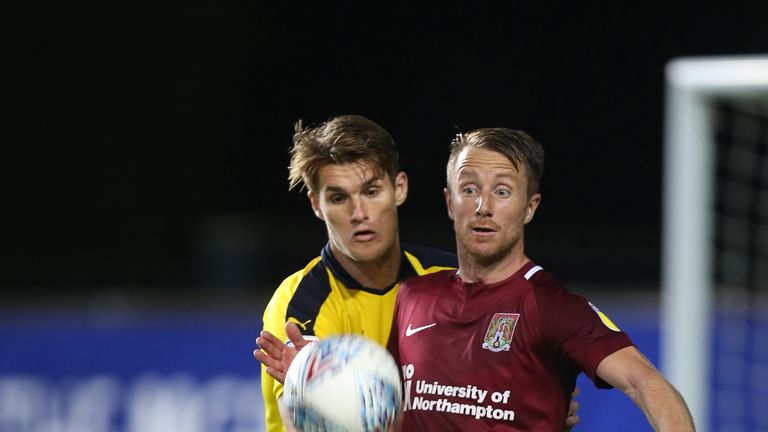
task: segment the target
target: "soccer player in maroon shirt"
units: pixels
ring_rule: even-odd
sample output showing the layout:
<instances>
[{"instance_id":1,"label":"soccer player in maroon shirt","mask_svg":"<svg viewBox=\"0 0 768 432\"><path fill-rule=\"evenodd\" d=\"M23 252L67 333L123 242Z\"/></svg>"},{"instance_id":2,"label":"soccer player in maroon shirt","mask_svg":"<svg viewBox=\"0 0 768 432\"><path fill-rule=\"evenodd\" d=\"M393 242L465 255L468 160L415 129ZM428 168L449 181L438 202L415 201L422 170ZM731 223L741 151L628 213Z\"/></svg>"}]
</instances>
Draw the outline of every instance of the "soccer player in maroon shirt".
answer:
<instances>
[{"instance_id":1,"label":"soccer player in maroon shirt","mask_svg":"<svg viewBox=\"0 0 768 432\"><path fill-rule=\"evenodd\" d=\"M524 132L494 127L461 134L454 140L447 168L447 187L444 192L450 218L454 221L459 270L447 270L405 281L398 294L389 348L402 367L405 397L404 431L490 430L533 431L559 431L566 415L568 400L579 372L584 372L599 387L619 387L641 408L656 431L694 431L693 421L682 397L611 321L587 300L564 289L560 282L524 255L524 225L531 221L541 200L538 185L543 166L543 148Z\"/></svg>"},{"instance_id":2,"label":"soccer player in maroon shirt","mask_svg":"<svg viewBox=\"0 0 768 432\"><path fill-rule=\"evenodd\" d=\"M360 116L338 116L317 127L297 131L292 152L291 177L298 184L302 178L309 190L308 195L314 211L327 225L330 243L336 246L331 250L335 258L323 259L321 263L328 261L330 265L318 273L326 274L326 269L350 288L367 283L367 287L390 287L406 274L414 274L407 270L408 264L400 262L397 207L405 198L407 190L407 178L403 172L391 171L393 165L384 162L399 159L391 137L382 127ZM260 348L254 351L254 356L265 364L265 372L282 384L286 371L297 351L307 343L303 338L304 332L292 321L284 328L293 345L289 346L266 329L257 340ZM275 417L277 401L271 387L265 393L265 404L271 407L267 430L283 430L279 416ZM370 226L376 220L374 241L358 242L352 234L362 225ZM566 430L578 422L578 404L574 399L570 405L569 417L562 423ZM379 308L388 305L387 314L391 313L395 297L381 296ZM511 327L501 327L497 343L504 340ZM325 281L314 284L314 288L330 290L327 276ZM391 325L391 314L383 325L389 330ZM310 318L317 323L315 316L302 316L300 322ZM300 289L295 287L294 300L298 297ZM308 290L304 294L316 294L319 290ZM278 308L274 308L265 315L277 313ZM376 316L377 310L370 310L370 316ZM376 182L376 172L382 177ZM450 267L456 267L453 258ZM309 136L312 146L307 147ZM380 343L386 343L386 335ZM349 274L342 279L341 273ZM340 329L345 323L338 323Z\"/></svg>"}]
</instances>

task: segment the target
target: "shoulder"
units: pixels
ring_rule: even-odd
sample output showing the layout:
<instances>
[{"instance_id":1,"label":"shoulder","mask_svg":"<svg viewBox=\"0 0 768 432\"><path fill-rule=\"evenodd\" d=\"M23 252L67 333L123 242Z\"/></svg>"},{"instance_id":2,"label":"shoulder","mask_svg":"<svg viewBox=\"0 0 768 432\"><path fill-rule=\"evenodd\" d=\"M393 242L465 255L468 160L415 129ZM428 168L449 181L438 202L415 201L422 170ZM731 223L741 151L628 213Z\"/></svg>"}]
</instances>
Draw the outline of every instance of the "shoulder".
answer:
<instances>
[{"instance_id":1,"label":"shoulder","mask_svg":"<svg viewBox=\"0 0 768 432\"><path fill-rule=\"evenodd\" d=\"M561 296L570 294L559 279L540 266L536 265L529 269L524 276L528 283L532 285L533 291L538 298L550 299Z\"/></svg>"},{"instance_id":2,"label":"shoulder","mask_svg":"<svg viewBox=\"0 0 768 432\"><path fill-rule=\"evenodd\" d=\"M319 256L310 261L304 268L295 272L283 280L273 294L272 300L283 298L292 298L298 291L315 290L327 283L328 278L325 267Z\"/></svg>"},{"instance_id":3,"label":"shoulder","mask_svg":"<svg viewBox=\"0 0 768 432\"><path fill-rule=\"evenodd\" d=\"M544 269L538 266L534 266L531 270L539 269L526 278L531 287L530 293L534 296L536 306L544 316L568 316L573 307L581 308L588 305L587 299L577 294L570 292L559 279Z\"/></svg>"},{"instance_id":4,"label":"shoulder","mask_svg":"<svg viewBox=\"0 0 768 432\"><path fill-rule=\"evenodd\" d=\"M275 291L271 299L265 309L263 318L265 328L275 326L282 327L289 317L293 317L303 322L316 316L322 304L327 298L331 291L329 278L327 270L319 256L312 260L302 269L285 278Z\"/></svg>"},{"instance_id":5,"label":"shoulder","mask_svg":"<svg viewBox=\"0 0 768 432\"><path fill-rule=\"evenodd\" d=\"M458 267L458 262L455 254L433 248L403 244L402 248L408 259L416 270L418 274L423 274L446 269L452 269Z\"/></svg>"}]
</instances>

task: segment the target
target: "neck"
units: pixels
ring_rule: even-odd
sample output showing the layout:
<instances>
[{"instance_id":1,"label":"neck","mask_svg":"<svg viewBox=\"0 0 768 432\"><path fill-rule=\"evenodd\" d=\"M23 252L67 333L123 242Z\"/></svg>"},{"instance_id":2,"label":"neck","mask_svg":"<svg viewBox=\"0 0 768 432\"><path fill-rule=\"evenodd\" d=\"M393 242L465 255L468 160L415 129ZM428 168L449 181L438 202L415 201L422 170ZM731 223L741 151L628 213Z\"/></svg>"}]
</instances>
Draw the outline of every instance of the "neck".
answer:
<instances>
[{"instance_id":1,"label":"neck","mask_svg":"<svg viewBox=\"0 0 768 432\"><path fill-rule=\"evenodd\" d=\"M530 259L525 255L522 242L517 242L519 243L501 257L478 257L471 254L461 245L457 246L457 252L459 267L457 274L464 282L471 283L475 283L479 282L487 284L495 283L508 278L520 270Z\"/></svg>"},{"instance_id":2,"label":"neck","mask_svg":"<svg viewBox=\"0 0 768 432\"><path fill-rule=\"evenodd\" d=\"M396 282L399 274L401 262L401 257L399 241L395 241L391 249L373 261L361 261L355 260L342 253L331 243L331 250L335 258L340 264L349 274L353 278L365 287L373 289L383 290L389 287Z\"/></svg>"}]
</instances>

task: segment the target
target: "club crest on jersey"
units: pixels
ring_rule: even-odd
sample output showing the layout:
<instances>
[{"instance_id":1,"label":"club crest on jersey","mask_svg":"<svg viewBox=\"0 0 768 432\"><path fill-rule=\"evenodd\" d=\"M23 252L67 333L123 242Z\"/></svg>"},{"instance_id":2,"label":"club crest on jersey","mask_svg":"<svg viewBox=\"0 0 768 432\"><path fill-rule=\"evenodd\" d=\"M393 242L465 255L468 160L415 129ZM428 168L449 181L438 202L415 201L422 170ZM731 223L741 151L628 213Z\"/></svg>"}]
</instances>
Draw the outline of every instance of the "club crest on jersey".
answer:
<instances>
[{"instance_id":1,"label":"club crest on jersey","mask_svg":"<svg viewBox=\"0 0 768 432\"><path fill-rule=\"evenodd\" d=\"M482 347L493 352L508 351L510 350L513 333L520 316L520 313L495 313L492 318L489 325L483 342Z\"/></svg>"}]
</instances>

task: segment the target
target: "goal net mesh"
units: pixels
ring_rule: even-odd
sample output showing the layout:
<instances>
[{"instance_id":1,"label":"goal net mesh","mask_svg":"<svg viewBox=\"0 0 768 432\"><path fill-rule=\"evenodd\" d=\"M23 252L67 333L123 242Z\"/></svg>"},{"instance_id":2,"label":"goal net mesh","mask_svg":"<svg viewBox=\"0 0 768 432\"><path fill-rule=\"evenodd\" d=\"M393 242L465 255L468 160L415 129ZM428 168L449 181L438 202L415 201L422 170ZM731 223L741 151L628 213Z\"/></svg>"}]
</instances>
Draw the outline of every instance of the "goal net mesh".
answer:
<instances>
[{"instance_id":1,"label":"goal net mesh","mask_svg":"<svg viewBox=\"0 0 768 432\"><path fill-rule=\"evenodd\" d=\"M713 116L715 150L714 225L714 263L712 275L714 284L714 324L710 410L711 430L735 432L744 431L768 431L768 296L768 101L758 99L732 100L716 100Z\"/></svg>"}]
</instances>

